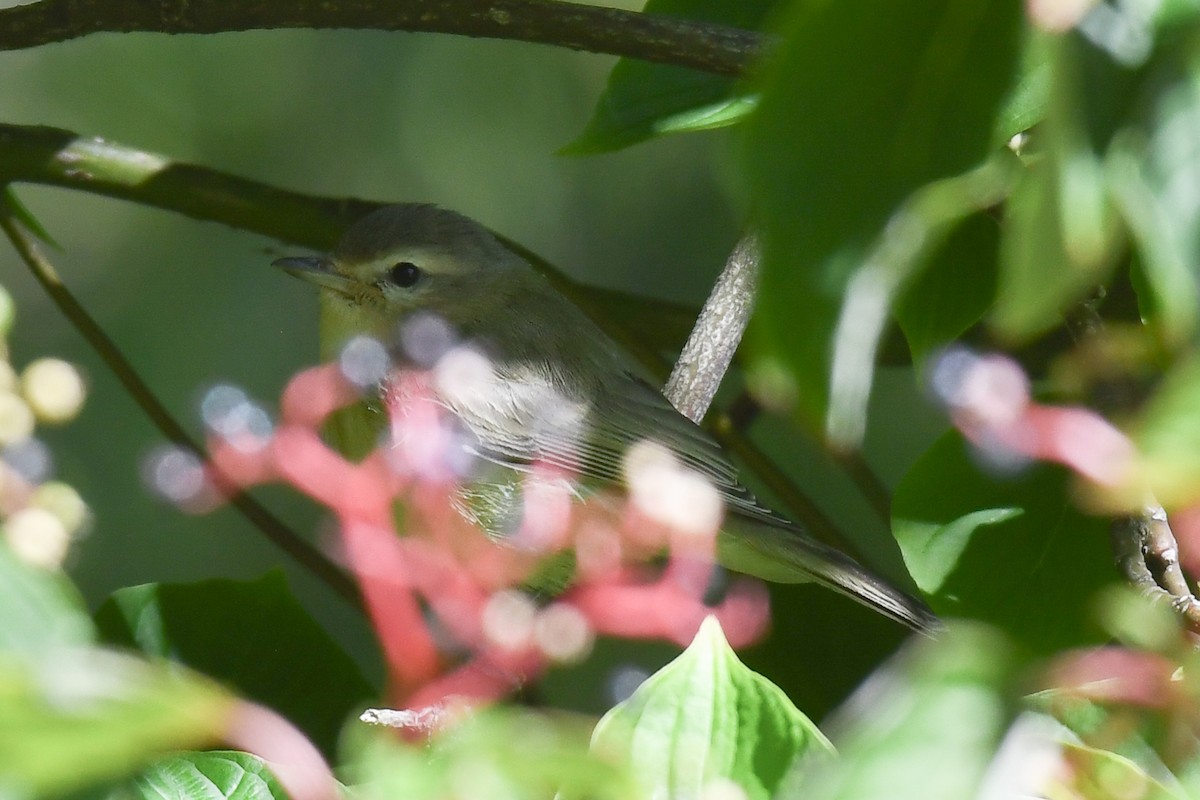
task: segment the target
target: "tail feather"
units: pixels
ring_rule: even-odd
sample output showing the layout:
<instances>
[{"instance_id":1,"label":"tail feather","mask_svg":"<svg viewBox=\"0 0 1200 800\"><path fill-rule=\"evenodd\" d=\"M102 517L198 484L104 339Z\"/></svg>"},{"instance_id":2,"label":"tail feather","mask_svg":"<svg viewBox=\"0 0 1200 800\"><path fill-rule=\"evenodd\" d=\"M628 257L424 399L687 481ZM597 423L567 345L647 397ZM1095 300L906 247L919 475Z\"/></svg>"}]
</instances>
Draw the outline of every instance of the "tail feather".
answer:
<instances>
[{"instance_id":1,"label":"tail feather","mask_svg":"<svg viewBox=\"0 0 1200 800\"><path fill-rule=\"evenodd\" d=\"M727 529L719 538L719 554L721 563L730 569L779 583L817 582L921 633L934 634L943 624L924 602L897 588L871 572L843 553L818 541L797 524L773 524L732 513L726 523Z\"/></svg>"}]
</instances>

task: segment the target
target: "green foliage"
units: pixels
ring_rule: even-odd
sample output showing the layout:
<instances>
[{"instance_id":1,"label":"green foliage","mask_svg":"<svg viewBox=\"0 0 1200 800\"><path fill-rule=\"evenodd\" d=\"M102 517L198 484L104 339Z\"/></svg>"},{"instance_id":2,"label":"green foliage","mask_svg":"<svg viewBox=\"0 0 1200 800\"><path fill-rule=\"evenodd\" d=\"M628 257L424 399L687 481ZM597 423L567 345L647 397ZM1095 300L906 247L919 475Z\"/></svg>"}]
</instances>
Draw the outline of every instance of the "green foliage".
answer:
<instances>
[{"instance_id":1,"label":"green foliage","mask_svg":"<svg viewBox=\"0 0 1200 800\"><path fill-rule=\"evenodd\" d=\"M0 545L0 652L33 654L53 648L83 646L91 643L94 637L92 625L75 587L61 575L44 573L21 563L7 546Z\"/></svg>"},{"instance_id":2,"label":"green foliage","mask_svg":"<svg viewBox=\"0 0 1200 800\"><path fill-rule=\"evenodd\" d=\"M866 800L885 796L897 800L950 800L978 796L982 779L1013 712L1005 687L1013 674L1014 660L1004 640L984 627L964 626L953 628L936 641L916 643L852 697L833 734L840 757L805 772L790 795L818 800Z\"/></svg>"},{"instance_id":3,"label":"green foliage","mask_svg":"<svg viewBox=\"0 0 1200 800\"><path fill-rule=\"evenodd\" d=\"M111 796L147 800L288 800L288 795L263 760L251 754L233 751L181 752L156 762L144 770L135 778L117 789Z\"/></svg>"},{"instance_id":4,"label":"green foliage","mask_svg":"<svg viewBox=\"0 0 1200 800\"><path fill-rule=\"evenodd\" d=\"M344 721L368 699L381 693L364 679L353 661L296 602L281 572L271 572L252 582L214 580L191 584L155 584L124 588L113 595L98 611L95 620L106 643L135 648L148 655L171 659L223 682L243 695L282 713L308 735L327 755L332 755Z\"/></svg>"},{"instance_id":5,"label":"green foliage","mask_svg":"<svg viewBox=\"0 0 1200 800\"><path fill-rule=\"evenodd\" d=\"M1063 471L1039 465L1008 477L984 472L960 436L951 432L940 439L911 469L896 491L893 507L893 529L915 580L934 609L941 615L988 621L1031 650L1047 654L1070 647L1099 641L1093 613L1093 596L1115 578L1107 545L1107 521L1081 513L1069 500Z\"/></svg>"},{"instance_id":6,"label":"green foliage","mask_svg":"<svg viewBox=\"0 0 1200 800\"><path fill-rule=\"evenodd\" d=\"M282 800L285 791L258 756L230 751L165 753L218 743L243 697L277 710L314 741L355 795L386 797L698 797L730 781L749 797L955 799L976 796L1181 797L1200 795L1195 646L1168 605L1114 598L1109 518L1164 502L1172 520L1186 524L1200 493L1200 2L1019 3L1014 0L648 0L646 12L767 31L764 59L739 80L625 58L616 63L584 129L564 153L603 154L670 134L731 128L729 163L680 136L657 143L654 159L696 163L674 184L653 173L615 181L610 204L631 206L614 223L571 201L595 188L554 184L558 172L609 169L619 158L554 162L547 151L568 134L556 120L533 142L537 163L508 159L517 124L553 105L550 91L517 105L495 51L469 50L423 70L365 38L347 38L340 68L324 38L298 84L295 118L259 110L253 93L240 113L267 119L258 129L234 118L230 154L205 150L221 114L190 106L168 89L137 105L143 85L105 104L126 119L154 119L174 155L236 165L286 183L324 185L330 194L425 194L493 221L530 216L525 234L567 218L639 254L626 276L643 294L698 293L739 228L756 226L765 248L747 366L764 406L787 413L800 429L844 455L873 440L888 443L859 460L821 460L811 474L846 468L875 499L817 503L836 527L857 528L882 508L920 594L950 627L879 664L895 633L857 625L842 640L869 654L876 671L820 730L775 683L835 703L861 660L831 651L827 632L800 615L776 614L774 635L790 644L777 676L748 671L710 620L689 648L599 721L498 706L407 741L347 720L383 688L369 684L332 631L320 601L296 602L284 577L135 585L121 563L82 580L94 601L119 584L92 621L71 580L24 565L0 542L0 797L22 800L86 791L166 800ZM915 384L932 374L944 347L961 344L1010 356L1033 390L996 414L1023 433L1087 449L1068 427L1039 429L1019 414L1048 403L1091 406L1128 434L1132 455L1119 480L1103 485L997 448L978 450L956 432L902 446L926 408L911 396L870 399L881 351ZM275 361L232 330L234 296L253 297L256 315L270 294L232 270L208 285L186 283L211 262L207 229L138 273L139 252L126 251L98 268L149 279L127 295L163 315L151 328L174 348L157 357L194 383L224 368L232 350L254 349L250 372ZM50 161L55 185L87 176L110 192L198 215L222 193L207 182L182 201L158 187L195 174L155 158L126 157L90 171L75 162L104 159L108 143L84 137ZM659 351L681 337L681 308L606 293L595 307L641 329L630 337ZM547 250L584 251L596 281L616 280L610 249L554 241ZM604 690L570 680L541 703L582 706ZM226 336L226 352L202 365L180 342ZM706 190L712 208L743 207L748 219L695 220ZM836 628L839 599L824 595L805 612ZM415 144L448 153L428 173L416 171ZM15 220L51 244L38 215L16 203ZM953 422L967 430L995 421L954 406ZM1024 786L1030 753L1058 768ZM124 407L104 425L100 443L124 436ZM895 495L861 476L884 461ZM389 65L374 84L361 68L369 55ZM671 209L647 223L633 197ZM436 631L450 668L470 658L450 644ZM1179 539L1185 566L1195 570L1194 533ZM12 168L8 126L0 137L0 172ZM86 82L90 71L72 63L61 83ZM251 65L283 62L229 45ZM121 528L100 514L94 542ZM273 335L290 347L312 324ZM382 150L362 150L362 130L384 142ZM115 338L138 342L154 338L133 327ZM986 402L1012 387L975 387ZM271 320L300 317L286 300ZM604 684L610 664L589 674L588 684ZM229 569L254 574L238 551ZM1087 657L1115 655L1108 673ZM469 123L485 95L476 139ZM172 113L186 134L170 139ZM197 66L192 81L217 85ZM127 236L141 251L145 229Z\"/></svg>"},{"instance_id":7,"label":"green foliage","mask_svg":"<svg viewBox=\"0 0 1200 800\"><path fill-rule=\"evenodd\" d=\"M646 796L700 796L718 780L732 781L755 800L774 797L798 759L832 753L832 748L820 731L768 680L745 667L729 647L715 618L708 618L687 650L639 687L631 697L614 707L597 725L592 744L601 753L630 764Z\"/></svg>"},{"instance_id":8,"label":"green foliage","mask_svg":"<svg viewBox=\"0 0 1200 800\"><path fill-rule=\"evenodd\" d=\"M741 121L757 107L757 92L734 79L701 73L691 70L624 58L611 71L606 89L596 103L593 114L584 131L561 151L566 154L583 155L619 149L661 135L726 127ZM780 3L776 0L744 0L740 2L721 0L648 0L644 9L647 13L670 15L715 22L752 30L760 28L767 13Z\"/></svg>"},{"instance_id":9,"label":"green foliage","mask_svg":"<svg viewBox=\"0 0 1200 800\"><path fill-rule=\"evenodd\" d=\"M89 645L95 634L63 578L18 563L5 544L0 543L0 567L5 595L0 606L0 627L7 635L0 645L0 794L16 798L60 795L101 781L123 777L165 750L209 742L225 727L233 700L199 675L147 662Z\"/></svg>"},{"instance_id":10,"label":"green foliage","mask_svg":"<svg viewBox=\"0 0 1200 800\"><path fill-rule=\"evenodd\" d=\"M978 214L967 218L951 233L923 271L905 288L894 309L896 321L905 336L914 362L923 362L940 348L956 340L969 328L983 319L994 301L998 268L996 256L1000 230L995 221L984 215Z\"/></svg>"},{"instance_id":11,"label":"green foliage","mask_svg":"<svg viewBox=\"0 0 1200 800\"><path fill-rule=\"evenodd\" d=\"M587 752L587 726L580 720L513 709L500 709L471 715L427 744L403 744L392 735L360 727L348 733L346 774L357 791L370 798L406 797L415 800L434 800L458 794L519 799L553 797L557 791L565 798L592 798L602 800L643 797L624 766Z\"/></svg>"},{"instance_id":12,"label":"green foliage","mask_svg":"<svg viewBox=\"0 0 1200 800\"><path fill-rule=\"evenodd\" d=\"M929 2L899 4L847 2L796 4L788 14L784 43L768 67L760 107L748 124L744 145L744 164L765 246L762 285L755 323L761 348L791 370L799 390L799 412L813 422L824 421L829 399L835 329L852 282L867 271L866 257L899 207L926 184L963 173L988 159L998 112L1014 83L1020 36L1019 8L1012 2ZM895 293L884 279L869 277L884 295Z\"/></svg>"}]
</instances>

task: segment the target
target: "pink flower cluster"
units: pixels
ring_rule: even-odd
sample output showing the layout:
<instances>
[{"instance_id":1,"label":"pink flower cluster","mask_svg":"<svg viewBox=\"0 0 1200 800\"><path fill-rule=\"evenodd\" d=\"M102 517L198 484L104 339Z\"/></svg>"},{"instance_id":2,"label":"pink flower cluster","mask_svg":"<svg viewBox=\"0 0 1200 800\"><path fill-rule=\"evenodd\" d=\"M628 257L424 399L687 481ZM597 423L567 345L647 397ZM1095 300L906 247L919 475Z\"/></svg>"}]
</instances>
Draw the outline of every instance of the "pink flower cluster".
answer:
<instances>
[{"instance_id":1,"label":"pink flower cluster","mask_svg":"<svg viewBox=\"0 0 1200 800\"><path fill-rule=\"evenodd\" d=\"M520 530L498 542L473 527L456 508L459 480L447 457L454 438L449 416L429 391L426 374L394 372L382 396L391 421L391 440L356 464L323 443L319 429L330 414L363 398L335 364L298 373L282 394L280 423L271 432L214 435L208 478L228 493L273 480L288 483L330 509L338 522L342 555L358 583L389 667L394 703L413 710L496 701L555 662L584 655L594 635L665 639L686 645L707 615L716 615L733 646L744 646L764 634L769 619L766 591L756 580L735 579L719 605L709 607L703 600L714 566L715 529L707 537L679 536L625 502L576 502L570 476L545 464L534 464L526 477ZM520 590L541 569L572 550L575 575L565 590L545 606ZM666 567L652 568L648 561L666 552ZM397 530L397 502L403 506L401 530Z\"/></svg>"}]
</instances>

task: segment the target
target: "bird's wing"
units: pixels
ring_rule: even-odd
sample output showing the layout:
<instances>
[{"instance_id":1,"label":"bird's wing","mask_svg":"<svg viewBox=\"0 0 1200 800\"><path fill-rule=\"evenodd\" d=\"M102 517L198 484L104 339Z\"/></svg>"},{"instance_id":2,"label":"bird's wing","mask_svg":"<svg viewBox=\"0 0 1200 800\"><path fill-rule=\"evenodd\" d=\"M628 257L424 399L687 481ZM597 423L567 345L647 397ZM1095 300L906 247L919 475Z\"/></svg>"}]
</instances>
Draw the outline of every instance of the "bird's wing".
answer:
<instances>
[{"instance_id":1,"label":"bird's wing","mask_svg":"<svg viewBox=\"0 0 1200 800\"><path fill-rule=\"evenodd\" d=\"M462 401L450 404L453 411L463 420L479 442L482 458L520 470L535 461L552 464L577 474L584 484L620 484L623 480L623 461L629 448L644 440L656 441L674 453L683 465L708 478L730 509L761 522L787 525L789 521L762 505L738 482L736 469L724 454L719 444L703 429L678 412L659 391L629 371L614 371L606 381L582 390L566 381L548 365L524 362L517 366L496 365L500 378L478 402Z\"/></svg>"},{"instance_id":2,"label":"bird's wing","mask_svg":"<svg viewBox=\"0 0 1200 800\"><path fill-rule=\"evenodd\" d=\"M648 439L668 447L687 467L706 477L721 495L732 517L722 529L718 544L721 562L735 570L780 582L816 580L919 630L931 630L937 623L924 604L889 585L841 553L819 542L799 526L764 507L737 481L735 469L709 434L678 412L649 384L628 372L614 372L604 384L581 388L557 380L546 365L533 368L526 364L514 369L500 365L502 391L488 390L486 407L460 402L452 409L476 436L479 455L496 466L522 471L535 461L557 465L578 476L582 487L622 483L624 456L631 446Z\"/></svg>"}]
</instances>

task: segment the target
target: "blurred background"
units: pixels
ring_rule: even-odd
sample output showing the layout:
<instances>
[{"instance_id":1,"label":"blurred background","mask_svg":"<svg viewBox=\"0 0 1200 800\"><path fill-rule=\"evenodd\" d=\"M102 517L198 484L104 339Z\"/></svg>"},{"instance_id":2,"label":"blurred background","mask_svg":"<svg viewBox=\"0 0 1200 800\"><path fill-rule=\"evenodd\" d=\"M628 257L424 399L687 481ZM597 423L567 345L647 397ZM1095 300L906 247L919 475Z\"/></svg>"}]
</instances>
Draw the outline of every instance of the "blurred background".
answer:
<instances>
[{"instance_id":1,"label":"blurred background","mask_svg":"<svg viewBox=\"0 0 1200 800\"><path fill-rule=\"evenodd\" d=\"M0 52L0 122L56 126L299 191L376 200L432 201L463 212L532 249L579 280L699 306L740 231L735 137L726 131L679 136L596 157L561 157L554 153L581 132L615 59L540 46L429 35L344 32L253 32L209 37L102 35L25 52ZM309 288L270 268L270 260L297 249L217 225L80 193L22 185L18 193L63 248L50 254L64 279L186 427L199 433L197 403L204 390L216 383L235 383L272 409L287 377L316 360L316 299ZM280 565L312 614L374 674L379 670L367 626L345 604L293 566L231 510L191 518L157 501L140 483L139 464L163 440L40 290L11 250L0 244L0 280L18 299L18 317L11 341L15 366L42 355L58 355L84 367L92 392L80 420L47 433L61 478L76 486L96 513L91 535L75 551L69 568L93 607L119 586L154 581L190 581L219 576L249 578ZM828 592L788 586L776 592L775 635L746 658L782 686L805 711L819 717L904 633ZM908 370L885 370L880 377L872 420L902 417L902 424L875 425L869 435L868 458L887 483L893 484L943 426ZM757 422L754 434L847 531L876 542L888 534L837 469L782 420ZM595 711L612 701L613 677L651 669L671 656L671 649L602 645L602 658L546 681L545 693ZM261 495L276 512L304 533L319 529L320 513L301 498L279 489ZM819 659L823 684L814 686L800 664ZM898 557L881 550L884 568L896 568ZM594 686L593 696L580 698L580 685Z\"/></svg>"}]
</instances>

